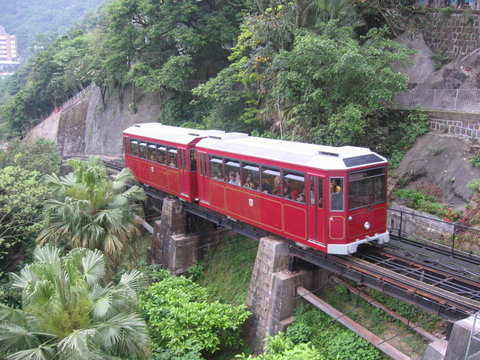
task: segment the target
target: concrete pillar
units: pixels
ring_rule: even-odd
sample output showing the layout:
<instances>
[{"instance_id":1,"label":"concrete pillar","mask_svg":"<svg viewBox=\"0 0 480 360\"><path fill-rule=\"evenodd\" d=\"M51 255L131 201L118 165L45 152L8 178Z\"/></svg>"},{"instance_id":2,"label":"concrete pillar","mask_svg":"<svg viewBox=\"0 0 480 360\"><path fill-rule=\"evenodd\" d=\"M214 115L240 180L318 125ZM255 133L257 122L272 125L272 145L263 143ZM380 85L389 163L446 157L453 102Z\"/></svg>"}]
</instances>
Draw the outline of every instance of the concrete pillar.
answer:
<instances>
[{"instance_id":1,"label":"concrete pillar","mask_svg":"<svg viewBox=\"0 0 480 360\"><path fill-rule=\"evenodd\" d=\"M472 329L474 320L473 315L471 317L455 322L450 336L448 345L445 356L444 360L453 360L464 359L466 352ZM480 351L480 343L477 341L472 341L470 348L470 354ZM480 331L480 317L478 317L475 325L474 334L478 334Z\"/></svg>"},{"instance_id":2,"label":"concrete pillar","mask_svg":"<svg viewBox=\"0 0 480 360\"><path fill-rule=\"evenodd\" d=\"M460 320L454 323L449 340L438 340L429 344L422 360L463 360L465 357L474 321L474 317L472 316L468 318ZM473 354L480 351L480 341L472 339L469 355ZM480 317L478 317L475 326L474 335L480 333Z\"/></svg>"},{"instance_id":3,"label":"concrete pillar","mask_svg":"<svg viewBox=\"0 0 480 360\"><path fill-rule=\"evenodd\" d=\"M208 252L217 245L229 231L222 228L216 230L204 231L197 233L186 234L186 215L180 200L172 198L166 198L163 203L161 220L154 223L154 229L153 240L150 255L150 264L161 264L163 268L168 269L173 275L179 275L187 272L190 267L199 261L201 261Z\"/></svg>"},{"instance_id":4,"label":"concrete pillar","mask_svg":"<svg viewBox=\"0 0 480 360\"><path fill-rule=\"evenodd\" d=\"M149 261L150 264L164 264L163 251L165 245L164 240L173 235L185 233L186 225L185 219L186 215L180 200L175 198L165 198L163 202L161 220L154 223L154 232Z\"/></svg>"},{"instance_id":5,"label":"concrete pillar","mask_svg":"<svg viewBox=\"0 0 480 360\"><path fill-rule=\"evenodd\" d=\"M252 314L247 324L247 339L255 354L263 353L264 347L264 341L267 336L275 335L279 332L285 331L287 326L294 320L294 311L302 299L296 295L296 288L299 284L309 289L321 287L318 281L320 277L318 270L310 271L304 270L293 273L288 273L289 256L287 243L272 237L261 238L246 303Z\"/></svg>"}]
</instances>

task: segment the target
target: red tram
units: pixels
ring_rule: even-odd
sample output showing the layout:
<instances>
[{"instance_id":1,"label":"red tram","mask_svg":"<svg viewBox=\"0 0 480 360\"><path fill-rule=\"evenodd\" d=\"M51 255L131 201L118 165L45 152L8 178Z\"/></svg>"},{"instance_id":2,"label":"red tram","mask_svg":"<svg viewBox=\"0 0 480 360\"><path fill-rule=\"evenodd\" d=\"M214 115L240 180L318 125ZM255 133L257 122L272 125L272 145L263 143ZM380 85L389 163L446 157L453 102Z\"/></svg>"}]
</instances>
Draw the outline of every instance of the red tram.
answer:
<instances>
[{"instance_id":1,"label":"red tram","mask_svg":"<svg viewBox=\"0 0 480 360\"><path fill-rule=\"evenodd\" d=\"M333 147L254 137L239 133L229 133L213 130L196 130L153 124L138 124L124 131L124 144L126 165L130 167L139 181L190 201L198 201L200 205L324 252L335 254L348 254L356 252L360 244L375 242L381 244L390 240L386 225L387 208L386 195L387 160L369 149L349 146Z\"/></svg>"}]
</instances>

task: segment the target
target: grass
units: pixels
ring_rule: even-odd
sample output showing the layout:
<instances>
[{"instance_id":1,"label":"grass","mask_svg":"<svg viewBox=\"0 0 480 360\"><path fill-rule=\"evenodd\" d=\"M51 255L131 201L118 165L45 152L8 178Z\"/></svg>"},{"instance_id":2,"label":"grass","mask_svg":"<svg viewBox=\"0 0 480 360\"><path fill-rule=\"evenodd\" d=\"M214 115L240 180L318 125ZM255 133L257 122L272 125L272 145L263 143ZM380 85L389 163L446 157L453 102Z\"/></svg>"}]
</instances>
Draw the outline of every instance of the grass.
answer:
<instances>
[{"instance_id":1,"label":"grass","mask_svg":"<svg viewBox=\"0 0 480 360\"><path fill-rule=\"evenodd\" d=\"M245 303L254 264L258 247L258 242L241 236L229 237L219 245L216 249L209 253L203 262L195 266L193 270L202 274L195 274L197 278L197 282L208 288L213 299L232 304L237 305Z\"/></svg>"},{"instance_id":2,"label":"grass","mask_svg":"<svg viewBox=\"0 0 480 360\"><path fill-rule=\"evenodd\" d=\"M399 321L392 318L382 310L375 307L359 297L350 293L344 286L339 285L328 290L326 297L326 301L352 319L371 331L382 339L392 339L387 342L409 356L413 359L422 359L429 341L410 329ZM445 322L440 318L423 311L412 305L384 294L373 289L366 289L363 291L379 302L413 322L417 323L428 331L435 333L442 332L446 327Z\"/></svg>"}]
</instances>

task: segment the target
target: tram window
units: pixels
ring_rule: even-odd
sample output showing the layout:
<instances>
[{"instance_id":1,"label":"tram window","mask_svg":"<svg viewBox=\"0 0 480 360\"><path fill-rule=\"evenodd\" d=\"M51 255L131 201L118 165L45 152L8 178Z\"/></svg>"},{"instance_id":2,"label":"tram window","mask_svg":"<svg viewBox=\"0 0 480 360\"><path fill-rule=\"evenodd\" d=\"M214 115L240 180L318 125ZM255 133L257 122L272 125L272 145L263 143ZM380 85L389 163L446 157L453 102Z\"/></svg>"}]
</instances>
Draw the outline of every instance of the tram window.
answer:
<instances>
[{"instance_id":1,"label":"tram window","mask_svg":"<svg viewBox=\"0 0 480 360\"><path fill-rule=\"evenodd\" d=\"M357 209L363 207L385 202L386 186L386 174L385 167L357 171L349 173L348 204L349 210Z\"/></svg>"},{"instance_id":2,"label":"tram window","mask_svg":"<svg viewBox=\"0 0 480 360\"><path fill-rule=\"evenodd\" d=\"M237 161L230 159L225 159L225 172L227 179L227 183L239 186L241 185L240 176L240 163Z\"/></svg>"},{"instance_id":3,"label":"tram window","mask_svg":"<svg viewBox=\"0 0 480 360\"><path fill-rule=\"evenodd\" d=\"M140 142L139 147L139 157L146 159L147 157L147 143L143 142Z\"/></svg>"},{"instance_id":4,"label":"tram window","mask_svg":"<svg viewBox=\"0 0 480 360\"><path fill-rule=\"evenodd\" d=\"M310 205L315 205L315 182L318 182L318 187L317 200L316 205L317 203L318 208L323 208L323 179L321 178L315 179L314 183L314 178L310 177L310 194L309 192L310 200Z\"/></svg>"},{"instance_id":5,"label":"tram window","mask_svg":"<svg viewBox=\"0 0 480 360\"><path fill-rule=\"evenodd\" d=\"M259 169L257 165L243 162L242 165L242 186L254 190L258 190L259 188Z\"/></svg>"},{"instance_id":6,"label":"tram window","mask_svg":"<svg viewBox=\"0 0 480 360\"><path fill-rule=\"evenodd\" d=\"M148 143L148 159L151 161L156 161L157 158L156 153L156 145Z\"/></svg>"},{"instance_id":7,"label":"tram window","mask_svg":"<svg viewBox=\"0 0 480 360\"><path fill-rule=\"evenodd\" d=\"M190 149L190 171L195 172L197 169L196 152L196 150L194 149Z\"/></svg>"},{"instance_id":8,"label":"tram window","mask_svg":"<svg viewBox=\"0 0 480 360\"><path fill-rule=\"evenodd\" d=\"M284 197L298 202L305 203L305 182L303 173L295 172L287 170L284 170L283 185L284 186L283 193Z\"/></svg>"},{"instance_id":9,"label":"tram window","mask_svg":"<svg viewBox=\"0 0 480 360\"><path fill-rule=\"evenodd\" d=\"M210 162L209 160L210 166L210 177L215 180L224 181L223 160L223 159L218 157L210 156Z\"/></svg>"},{"instance_id":10,"label":"tram window","mask_svg":"<svg viewBox=\"0 0 480 360\"><path fill-rule=\"evenodd\" d=\"M343 194L343 178L331 178L330 181L330 210L335 211L343 211L344 207Z\"/></svg>"},{"instance_id":11,"label":"tram window","mask_svg":"<svg viewBox=\"0 0 480 360\"><path fill-rule=\"evenodd\" d=\"M130 153L135 156L138 156L138 141L134 139L131 139L130 144Z\"/></svg>"},{"instance_id":12,"label":"tram window","mask_svg":"<svg viewBox=\"0 0 480 360\"><path fill-rule=\"evenodd\" d=\"M177 149L173 147L168 147L168 166L173 168L177 168Z\"/></svg>"},{"instance_id":13,"label":"tram window","mask_svg":"<svg viewBox=\"0 0 480 360\"><path fill-rule=\"evenodd\" d=\"M160 145L157 148L157 162L163 165L168 165L167 162L167 150L166 146Z\"/></svg>"},{"instance_id":14,"label":"tram window","mask_svg":"<svg viewBox=\"0 0 480 360\"><path fill-rule=\"evenodd\" d=\"M282 190L281 189L281 174L280 170L262 165L261 170L262 182L261 191L268 194L273 194L281 197Z\"/></svg>"}]
</instances>

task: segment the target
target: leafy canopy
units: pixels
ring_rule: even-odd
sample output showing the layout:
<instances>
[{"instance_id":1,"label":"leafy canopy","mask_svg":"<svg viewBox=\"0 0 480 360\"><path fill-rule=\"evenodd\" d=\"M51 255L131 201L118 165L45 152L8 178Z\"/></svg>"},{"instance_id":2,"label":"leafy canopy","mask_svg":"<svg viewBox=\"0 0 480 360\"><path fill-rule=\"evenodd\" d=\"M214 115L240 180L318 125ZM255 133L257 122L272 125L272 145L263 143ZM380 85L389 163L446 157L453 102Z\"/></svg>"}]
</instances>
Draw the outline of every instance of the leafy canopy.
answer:
<instances>
[{"instance_id":1,"label":"leafy canopy","mask_svg":"<svg viewBox=\"0 0 480 360\"><path fill-rule=\"evenodd\" d=\"M43 201L50 196L49 189L40 181L40 172L20 168L17 166L9 166L4 168L0 168L0 277L3 277L4 272L11 270L15 266L16 262L22 259L22 251L34 246L34 240L41 229L41 218Z\"/></svg>"}]
</instances>

